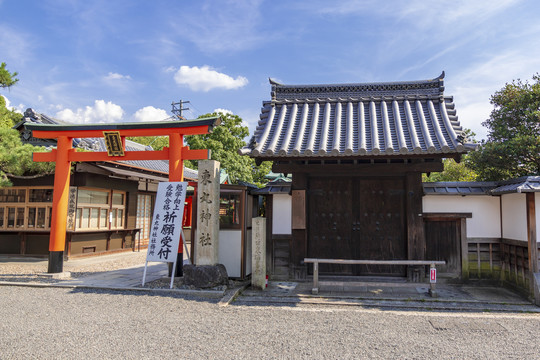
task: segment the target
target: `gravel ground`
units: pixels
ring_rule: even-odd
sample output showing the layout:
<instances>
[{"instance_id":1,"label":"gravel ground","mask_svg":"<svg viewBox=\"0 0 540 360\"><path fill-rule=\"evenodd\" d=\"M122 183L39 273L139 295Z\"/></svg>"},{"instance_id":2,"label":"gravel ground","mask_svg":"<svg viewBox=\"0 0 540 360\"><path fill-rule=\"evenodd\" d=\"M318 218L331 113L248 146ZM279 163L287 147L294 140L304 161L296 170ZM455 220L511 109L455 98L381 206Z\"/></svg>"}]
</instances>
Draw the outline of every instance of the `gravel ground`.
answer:
<instances>
[{"instance_id":1,"label":"gravel ground","mask_svg":"<svg viewBox=\"0 0 540 360\"><path fill-rule=\"evenodd\" d=\"M98 272L111 271L144 265L146 258L146 250L139 252L129 252L110 255L73 259L64 262L64 271L70 272L72 278L77 278L86 276ZM40 275L47 273L48 265L48 259L2 257L0 260L0 281L27 282L52 283L59 282L57 280L41 276Z\"/></svg>"},{"instance_id":2,"label":"gravel ground","mask_svg":"<svg viewBox=\"0 0 540 360\"><path fill-rule=\"evenodd\" d=\"M532 314L470 314L367 310L353 307L297 306L256 306L234 305L223 307L217 305L215 300L204 300L154 292L143 293L139 292L20 287L0 287L0 359L138 359L171 358L194 359L293 359L425 358L540 359L540 353L540 316Z\"/></svg>"}]
</instances>

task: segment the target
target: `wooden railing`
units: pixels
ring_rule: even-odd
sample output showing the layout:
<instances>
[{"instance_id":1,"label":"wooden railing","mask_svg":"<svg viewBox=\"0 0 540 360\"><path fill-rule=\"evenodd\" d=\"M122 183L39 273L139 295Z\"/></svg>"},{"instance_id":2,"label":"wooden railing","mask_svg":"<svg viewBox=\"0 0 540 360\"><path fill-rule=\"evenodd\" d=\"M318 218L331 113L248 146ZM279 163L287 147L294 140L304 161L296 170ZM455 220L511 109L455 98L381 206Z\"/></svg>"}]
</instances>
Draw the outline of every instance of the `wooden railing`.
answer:
<instances>
[{"instance_id":1,"label":"wooden railing","mask_svg":"<svg viewBox=\"0 0 540 360\"><path fill-rule=\"evenodd\" d=\"M362 260L340 259L329 259L305 258L303 263L313 263L313 283L312 294L318 294L319 290L319 264L322 263L328 264L353 265L396 265L401 266L405 265L412 266L424 266L429 265L431 270L435 270L435 265L445 265L446 261L424 260ZM436 283L436 272L433 272L435 277L430 277L430 288L429 292L432 297L436 297L435 287Z\"/></svg>"}]
</instances>

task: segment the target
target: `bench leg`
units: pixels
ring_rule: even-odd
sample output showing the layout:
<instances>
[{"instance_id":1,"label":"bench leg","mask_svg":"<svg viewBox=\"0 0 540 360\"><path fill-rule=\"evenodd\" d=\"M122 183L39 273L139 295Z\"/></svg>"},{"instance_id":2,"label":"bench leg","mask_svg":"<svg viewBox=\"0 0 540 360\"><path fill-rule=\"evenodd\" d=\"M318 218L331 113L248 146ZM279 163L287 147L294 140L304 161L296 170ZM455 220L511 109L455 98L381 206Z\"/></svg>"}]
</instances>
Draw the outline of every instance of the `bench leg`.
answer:
<instances>
[{"instance_id":1,"label":"bench leg","mask_svg":"<svg viewBox=\"0 0 540 360\"><path fill-rule=\"evenodd\" d=\"M318 271L318 263L316 262L314 262L313 267L313 283L312 294L317 295L319 291Z\"/></svg>"}]
</instances>

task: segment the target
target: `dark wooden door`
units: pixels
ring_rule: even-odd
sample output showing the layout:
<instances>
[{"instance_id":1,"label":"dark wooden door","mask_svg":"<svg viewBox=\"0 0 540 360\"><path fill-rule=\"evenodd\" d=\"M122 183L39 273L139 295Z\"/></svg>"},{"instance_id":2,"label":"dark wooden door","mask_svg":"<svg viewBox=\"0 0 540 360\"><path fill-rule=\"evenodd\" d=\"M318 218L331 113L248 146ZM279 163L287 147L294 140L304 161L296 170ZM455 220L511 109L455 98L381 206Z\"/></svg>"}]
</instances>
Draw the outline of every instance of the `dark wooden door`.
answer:
<instances>
[{"instance_id":1,"label":"dark wooden door","mask_svg":"<svg viewBox=\"0 0 540 360\"><path fill-rule=\"evenodd\" d=\"M352 182L350 178L315 178L310 180L310 188L308 192L309 200L309 228L308 257L332 259L355 259L354 245L351 238L352 196ZM353 266L347 265L320 264L320 274L353 275Z\"/></svg>"},{"instance_id":2,"label":"dark wooden door","mask_svg":"<svg viewBox=\"0 0 540 360\"><path fill-rule=\"evenodd\" d=\"M404 180L400 178L383 178L371 179L354 177L321 177L310 179L310 189L308 194L309 222L308 257L347 259L366 259L387 260L407 258L404 206ZM405 275L405 267L364 265L360 266L344 265L346 266L320 264L320 273L356 275Z\"/></svg>"},{"instance_id":3,"label":"dark wooden door","mask_svg":"<svg viewBox=\"0 0 540 360\"><path fill-rule=\"evenodd\" d=\"M447 265L437 266L438 270L441 274L454 275L459 276L461 271L461 231L460 220L452 219L426 219L424 225L426 241L426 258L429 260L445 260Z\"/></svg>"},{"instance_id":4,"label":"dark wooden door","mask_svg":"<svg viewBox=\"0 0 540 360\"><path fill-rule=\"evenodd\" d=\"M407 245L405 232L404 199L404 180L400 178L382 178L380 179L361 179L357 182L355 198L357 204L354 209L353 230L356 246L356 258L361 259L384 260L407 259ZM389 266L365 265L358 267L357 272L362 275L368 274L373 275L390 275L403 276L407 273L404 266Z\"/></svg>"}]
</instances>

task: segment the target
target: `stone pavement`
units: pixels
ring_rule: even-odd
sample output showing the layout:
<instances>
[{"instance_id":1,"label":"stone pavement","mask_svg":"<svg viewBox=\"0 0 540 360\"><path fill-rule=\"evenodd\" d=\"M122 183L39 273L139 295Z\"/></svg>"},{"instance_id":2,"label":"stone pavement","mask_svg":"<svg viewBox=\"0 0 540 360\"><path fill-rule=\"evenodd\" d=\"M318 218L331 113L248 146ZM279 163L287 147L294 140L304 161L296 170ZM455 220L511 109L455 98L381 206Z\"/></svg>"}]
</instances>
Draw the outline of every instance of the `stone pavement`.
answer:
<instances>
[{"instance_id":1,"label":"stone pavement","mask_svg":"<svg viewBox=\"0 0 540 360\"><path fill-rule=\"evenodd\" d=\"M372 279L367 281L363 279L338 280L322 278L320 282L319 295L312 295L312 281L294 282L270 282L266 291L260 291L248 288L237 297L235 303L255 305L259 303L274 304L316 304L386 308L436 310L529 312L540 313L540 308L521 296L505 288L478 284L460 284L438 283L436 291L438 296L434 298L429 295L429 283L409 283L402 279Z\"/></svg>"},{"instance_id":2,"label":"stone pavement","mask_svg":"<svg viewBox=\"0 0 540 360\"><path fill-rule=\"evenodd\" d=\"M121 288L119 289L138 287L142 285L144 266L137 266L130 268L98 273L77 278L69 278L62 281L61 284L65 286L80 286L89 287L112 288ZM168 265L165 263L148 263L145 282L148 283L168 276Z\"/></svg>"}]
</instances>

